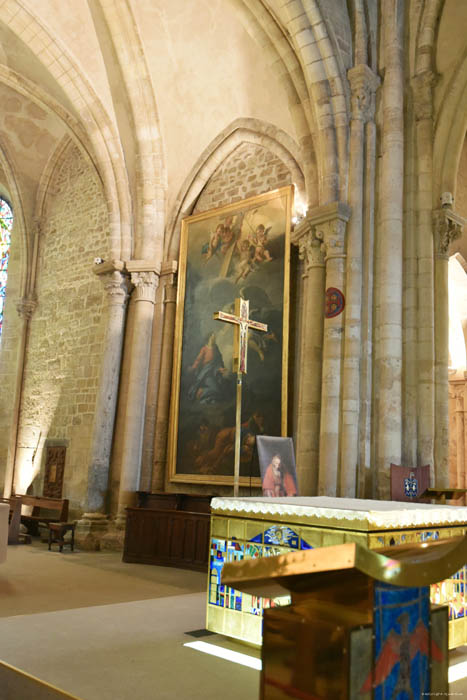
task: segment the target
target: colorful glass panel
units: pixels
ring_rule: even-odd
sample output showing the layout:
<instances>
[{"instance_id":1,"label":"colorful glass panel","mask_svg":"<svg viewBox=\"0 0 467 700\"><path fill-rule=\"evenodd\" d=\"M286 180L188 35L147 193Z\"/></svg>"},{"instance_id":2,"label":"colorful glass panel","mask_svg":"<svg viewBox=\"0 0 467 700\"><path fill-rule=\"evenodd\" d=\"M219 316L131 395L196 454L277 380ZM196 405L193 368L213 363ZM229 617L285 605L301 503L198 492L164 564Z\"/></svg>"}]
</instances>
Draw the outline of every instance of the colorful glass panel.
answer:
<instances>
[{"instance_id":1,"label":"colorful glass panel","mask_svg":"<svg viewBox=\"0 0 467 700\"><path fill-rule=\"evenodd\" d=\"M288 605L290 601L290 597L286 595L276 599L262 598L242 593L222 584L221 579L222 568L226 562L240 561L246 558L256 558L266 556L275 556L299 549L311 549L312 547L291 528L284 525L273 525L246 541L234 538L228 539L211 538L209 589L209 604L240 612L256 615L261 615L264 608Z\"/></svg>"},{"instance_id":2,"label":"colorful glass panel","mask_svg":"<svg viewBox=\"0 0 467 700\"><path fill-rule=\"evenodd\" d=\"M7 272L10 248L11 236L11 231L13 223L13 216L11 208L5 200L0 199L0 338L3 327L3 319L7 279Z\"/></svg>"},{"instance_id":3,"label":"colorful glass panel","mask_svg":"<svg viewBox=\"0 0 467 700\"><path fill-rule=\"evenodd\" d=\"M429 673L430 625L429 618L430 610L429 587L403 588L375 581L374 592L374 621L373 626L375 663L372 680L374 700L385 700L389 698L420 698L429 692ZM366 689L371 683L371 676L360 692Z\"/></svg>"}]
</instances>

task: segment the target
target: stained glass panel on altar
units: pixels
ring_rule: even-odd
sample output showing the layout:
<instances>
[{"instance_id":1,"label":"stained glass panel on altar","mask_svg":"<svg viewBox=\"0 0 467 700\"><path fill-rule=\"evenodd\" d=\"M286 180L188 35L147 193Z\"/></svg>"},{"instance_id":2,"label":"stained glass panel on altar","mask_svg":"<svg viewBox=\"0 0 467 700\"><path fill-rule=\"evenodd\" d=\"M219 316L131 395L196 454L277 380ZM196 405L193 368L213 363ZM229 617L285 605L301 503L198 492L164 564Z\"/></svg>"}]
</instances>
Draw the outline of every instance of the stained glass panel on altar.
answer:
<instances>
[{"instance_id":1,"label":"stained glass panel on altar","mask_svg":"<svg viewBox=\"0 0 467 700\"><path fill-rule=\"evenodd\" d=\"M5 200L0 199L0 338L3 327L3 319L7 279L7 273L11 238L11 231L13 223L13 216L11 208Z\"/></svg>"}]
</instances>

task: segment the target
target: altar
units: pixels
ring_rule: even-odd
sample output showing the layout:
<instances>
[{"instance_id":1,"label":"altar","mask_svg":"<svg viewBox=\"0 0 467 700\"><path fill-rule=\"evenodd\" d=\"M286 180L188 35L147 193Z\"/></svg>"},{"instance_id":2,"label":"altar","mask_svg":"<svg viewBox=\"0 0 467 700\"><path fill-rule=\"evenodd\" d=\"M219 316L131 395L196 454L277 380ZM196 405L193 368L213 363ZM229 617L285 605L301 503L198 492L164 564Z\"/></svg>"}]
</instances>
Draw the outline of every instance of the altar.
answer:
<instances>
[{"instance_id":1,"label":"altar","mask_svg":"<svg viewBox=\"0 0 467 700\"><path fill-rule=\"evenodd\" d=\"M396 545L442 539L464 535L467 530L467 507L323 497L274 498L251 497L247 498L214 498L211 502L210 556L207 609L207 629L251 644L262 645L262 615L265 608L289 604L289 598L266 599L240 592L221 584L221 572L225 562L283 554L291 551L354 542L373 550ZM453 648L467 643L467 625L465 617L466 593L464 583L467 576L467 565L447 580L431 586L431 599L434 604L449 604L449 647Z\"/></svg>"}]
</instances>

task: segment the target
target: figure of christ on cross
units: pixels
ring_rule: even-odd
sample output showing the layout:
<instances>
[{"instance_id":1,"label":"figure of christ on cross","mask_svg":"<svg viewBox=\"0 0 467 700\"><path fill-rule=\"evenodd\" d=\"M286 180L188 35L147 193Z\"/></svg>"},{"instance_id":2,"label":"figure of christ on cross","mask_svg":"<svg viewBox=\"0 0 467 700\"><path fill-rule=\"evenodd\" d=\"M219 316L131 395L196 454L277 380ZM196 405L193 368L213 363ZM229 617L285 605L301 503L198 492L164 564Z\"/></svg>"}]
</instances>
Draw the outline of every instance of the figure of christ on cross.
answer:
<instances>
[{"instance_id":1,"label":"figure of christ on cross","mask_svg":"<svg viewBox=\"0 0 467 700\"><path fill-rule=\"evenodd\" d=\"M248 332L250 328L258 331L267 332L268 328L266 324L249 319L249 301L238 297L235 301L235 313L232 314L221 311L214 313L214 319L235 324L233 360L233 370L237 372L236 413L235 447L234 470L234 496L237 497L239 493L240 463L241 431L242 375L247 373Z\"/></svg>"}]
</instances>

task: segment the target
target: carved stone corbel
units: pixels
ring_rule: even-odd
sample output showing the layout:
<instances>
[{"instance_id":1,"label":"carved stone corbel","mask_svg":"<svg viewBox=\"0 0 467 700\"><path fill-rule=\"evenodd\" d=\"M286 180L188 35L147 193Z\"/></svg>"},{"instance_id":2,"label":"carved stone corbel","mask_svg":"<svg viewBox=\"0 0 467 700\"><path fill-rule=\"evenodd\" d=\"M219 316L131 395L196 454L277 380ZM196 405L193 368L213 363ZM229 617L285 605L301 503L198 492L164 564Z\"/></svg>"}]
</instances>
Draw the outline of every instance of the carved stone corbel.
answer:
<instances>
[{"instance_id":1,"label":"carved stone corbel","mask_svg":"<svg viewBox=\"0 0 467 700\"><path fill-rule=\"evenodd\" d=\"M362 121L365 123L374 119L376 97L376 92L380 85L380 79L366 64L359 64L348 71L347 75L350 84L351 92L351 113L352 119Z\"/></svg>"},{"instance_id":2,"label":"carved stone corbel","mask_svg":"<svg viewBox=\"0 0 467 700\"><path fill-rule=\"evenodd\" d=\"M445 259L449 258L449 246L462 235L465 219L454 212L448 207L433 211L433 225L435 241L435 253L438 258Z\"/></svg>"},{"instance_id":3,"label":"carved stone corbel","mask_svg":"<svg viewBox=\"0 0 467 700\"><path fill-rule=\"evenodd\" d=\"M38 303L36 299L30 298L23 298L18 301L16 306L19 316L25 320L30 321L35 310L36 310Z\"/></svg>"}]
</instances>

